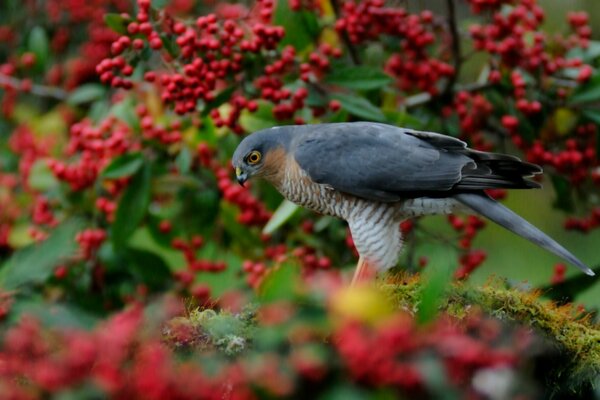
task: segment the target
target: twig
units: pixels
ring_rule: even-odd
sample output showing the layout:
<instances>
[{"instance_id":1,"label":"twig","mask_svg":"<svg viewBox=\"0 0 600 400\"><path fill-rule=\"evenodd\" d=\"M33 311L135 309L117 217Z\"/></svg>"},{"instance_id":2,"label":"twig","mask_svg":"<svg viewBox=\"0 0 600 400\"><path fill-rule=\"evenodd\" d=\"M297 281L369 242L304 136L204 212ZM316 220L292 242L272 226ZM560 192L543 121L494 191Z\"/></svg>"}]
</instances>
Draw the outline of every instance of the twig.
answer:
<instances>
[{"instance_id":1,"label":"twig","mask_svg":"<svg viewBox=\"0 0 600 400\"><path fill-rule=\"evenodd\" d=\"M351 59L354 65L360 65L361 63L358 53L357 49L355 48L348 35L344 30L341 34L342 40L348 50ZM340 14L340 9L339 5L338 0L330 0L331 5L333 9L336 19Z\"/></svg>"},{"instance_id":2,"label":"twig","mask_svg":"<svg viewBox=\"0 0 600 400\"><path fill-rule=\"evenodd\" d=\"M451 48L453 59L454 74L449 78L445 88L442 92L442 97L445 97L451 94L453 86L454 86L459 76L462 62L460 39L456 21L456 14L454 0L446 0L446 2L448 13L448 24L451 37Z\"/></svg>"},{"instance_id":3,"label":"twig","mask_svg":"<svg viewBox=\"0 0 600 400\"><path fill-rule=\"evenodd\" d=\"M68 97L68 92L60 88L36 84L32 84L30 88L26 91L38 96L54 98L58 100L66 100ZM9 87L15 90L24 91L23 84L23 80L18 79L4 74L0 74L0 87Z\"/></svg>"}]
</instances>

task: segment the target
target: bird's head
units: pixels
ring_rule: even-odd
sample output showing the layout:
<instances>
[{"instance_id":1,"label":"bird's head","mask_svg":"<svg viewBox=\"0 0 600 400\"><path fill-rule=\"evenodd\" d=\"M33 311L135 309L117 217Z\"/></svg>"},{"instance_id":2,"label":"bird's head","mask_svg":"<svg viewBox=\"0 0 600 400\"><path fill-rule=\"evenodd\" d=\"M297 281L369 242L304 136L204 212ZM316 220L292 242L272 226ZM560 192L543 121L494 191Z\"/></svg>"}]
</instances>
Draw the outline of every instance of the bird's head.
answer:
<instances>
[{"instance_id":1,"label":"bird's head","mask_svg":"<svg viewBox=\"0 0 600 400\"><path fill-rule=\"evenodd\" d=\"M254 176L258 176L268 178L277 174L281 169L283 160L282 157L285 157L289 142L292 127L277 127L258 131L244 138L237 148L232 158L232 164L235 170L237 181L242 185L249 179Z\"/></svg>"}]
</instances>

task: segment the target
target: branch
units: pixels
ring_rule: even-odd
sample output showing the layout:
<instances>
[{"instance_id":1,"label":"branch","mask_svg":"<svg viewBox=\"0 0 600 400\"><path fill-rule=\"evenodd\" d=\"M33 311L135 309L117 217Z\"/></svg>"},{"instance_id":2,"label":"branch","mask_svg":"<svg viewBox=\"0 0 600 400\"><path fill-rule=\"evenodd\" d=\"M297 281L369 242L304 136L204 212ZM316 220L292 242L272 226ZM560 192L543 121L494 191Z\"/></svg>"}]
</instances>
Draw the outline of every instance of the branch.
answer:
<instances>
[{"instance_id":1,"label":"branch","mask_svg":"<svg viewBox=\"0 0 600 400\"><path fill-rule=\"evenodd\" d=\"M53 98L59 100L66 100L68 97L68 92L60 88L56 87L47 86L36 84L32 84L30 89L26 91L38 96L44 97L48 97ZM0 73L0 87L5 87L13 89L19 91L23 91L23 82L25 81Z\"/></svg>"},{"instance_id":2,"label":"branch","mask_svg":"<svg viewBox=\"0 0 600 400\"><path fill-rule=\"evenodd\" d=\"M354 65L360 65L361 63L357 50L352 43L349 38L347 32L343 31L341 34L342 40L347 48L350 55L352 61ZM333 9L336 20L340 14L340 10L338 0L330 0L331 5Z\"/></svg>"},{"instance_id":3,"label":"branch","mask_svg":"<svg viewBox=\"0 0 600 400\"><path fill-rule=\"evenodd\" d=\"M456 21L456 13L454 0L446 0L446 3L448 11L448 24L451 37L451 48L453 60L454 74L449 79L444 90L442 92L442 97L448 96L452 91L453 86L454 86L459 75L462 61L461 52L460 39Z\"/></svg>"}]
</instances>

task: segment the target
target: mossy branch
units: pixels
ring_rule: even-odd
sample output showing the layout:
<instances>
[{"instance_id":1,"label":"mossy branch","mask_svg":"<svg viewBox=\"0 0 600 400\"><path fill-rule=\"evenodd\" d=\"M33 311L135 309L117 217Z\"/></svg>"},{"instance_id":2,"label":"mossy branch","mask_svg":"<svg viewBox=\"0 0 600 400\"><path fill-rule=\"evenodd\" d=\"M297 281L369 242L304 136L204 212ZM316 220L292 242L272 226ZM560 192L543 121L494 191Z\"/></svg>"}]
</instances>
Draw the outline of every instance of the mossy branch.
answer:
<instances>
[{"instance_id":1,"label":"mossy branch","mask_svg":"<svg viewBox=\"0 0 600 400\"><path fill-rule=\"evenodd\" d=\"M453 283L448 287L445 300L441 302L440 310L459 318L465 317L470 307L478 307L490 315L501 320L510 321L531 327L549 339L570 362L562 366L562 371L556 371L557 375L568 376L572 385L591 380L600 374L600 328L591 322L589 316L577 311L573 305L559 306L550 301L541 300L539 291L524 291L508 287L501 281L497 280L480 287L461 282ZM399 275L390 278L382 284L382 288L389 293L397 307L414 312L418 310L422 284L417 276L404 276Z\"/></svg>"}]
</instances>

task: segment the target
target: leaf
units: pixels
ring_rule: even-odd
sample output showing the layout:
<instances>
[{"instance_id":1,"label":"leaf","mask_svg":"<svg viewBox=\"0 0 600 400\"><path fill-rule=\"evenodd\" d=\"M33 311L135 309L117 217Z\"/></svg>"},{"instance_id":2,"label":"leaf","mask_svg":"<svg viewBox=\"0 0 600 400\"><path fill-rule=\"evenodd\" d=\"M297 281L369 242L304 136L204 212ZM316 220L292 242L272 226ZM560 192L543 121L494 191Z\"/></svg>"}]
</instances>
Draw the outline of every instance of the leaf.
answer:
<instances>
[{"instance_id":1,"label":"leaf","mask_svg":"<svg viewBox=\"0 0 600 400\"><path fill-rule=\"evenodd\" d=\"M431 253L433 258L429 265L424 279L424 283L419 295L419 306L417 316L418 322L422 324L432 321L437 315L439 306L443 300L448 284L452 278L451 260L455 260L455 255L453 251L447 249L441 250L439 249L435 252Z\"/></svg>"},{"instance_id":2,"label":"leaf","mask_svg":"<svg viewBox=\"0 0 600 400\"><path fill-rule=\"evenodd\" d=\"M226 88L219 92L219 94L211 101L205 104L204 108L202 110L202 116L208 115L211 110L219 107L228 101L237 88L234 84L231 86Z\"/></svg>"},{"instance_id":3,"label":"leaf","mask_svg":"<svg viewBox=\"0 0 600 400\"><path fill-rule=\"evenodd\" d=\"M562 108L557 108L553 116L555 125L556 131L559 135L564 136L568 134L576 127L578 118L574 112L567 108L561 107Z\"/></svg>"},{"instance_id":4,"label":"leaf","mask_svg":"<svg viewBox=\"0 0 600 400\"><path fill-rule=\"evenodd\" d=\"M363 65L359 66L350 66L333 69L331 73L326 76L324 81L329 84L342 86L350 89L365 90L375 89L383 87L391 83L392 79L382 71L375 67Z\"/></svg>"},{"instance_id":5,"label":"leaf","mask_svg":"<svg viewBox=\"0 0 600 400\"><path fill-rule=\"evenodd\" d=\"M291 300L294 296L299 279L299 270L298 266L292 263L285 263L268 272L259 288L259 295L262 301L267 303L284 300Z\"/></svg>"},{"instance_id":6,"label":"leaf","mask_svg":"<svg viewBox=\"0 0 600 400\"><path fill-rule=\"evenodd\" d=\"M343 108L351 114L364 119L379 122L386 122L385 116L381 110L365 98L352 94L341 95L339 94L335 94L330 97L337 100L338 100Z\"/></svg>"},{"instance_id":7,"label":"leaf","mask_svg":"<svg viewBox=\"0 0 600 400\"><path fill-rule=\"evenodd\" d=\"M174 39L166 35L161 35L160 38L163 44L163 46L167 51L172 58L176 58L179 54L180 50L179 46L176 43Z\"/></svg>"},{"instance_id":8,"label":"leaf","mask_svg":"<svg viewBox=\"0 0 600 400\"><path fill-rule=\"evenodd\" d=\"M240 117L240 125L248 132L252 132L273 127L278 124L273 115L272 110L272 105L265 102L259 102L259 106L258 110L252 113L247 110L243 110Z\"/></svg>"},{"instance_id":9,"label":"leaf","mask_svg":"<svg viewBox=\"0 0 600 400\"><path fill-rule=\"evenodd\" d=\"M183 146L175 161L178 171L183 174L189 172L192 164L192 155L189 149Z\"/></svg>"},{"instance_id":10,"label":"leaf","mask_svg":"<svg viewBox=\"0 0 600 400\"><path fill-rule=\"evenodd\" d=\"M127 26L131 20L125 18L120 14L112 13L108 13L104 15L104 20L105 24L115 32L123 35L127 34Z\"/></svg>"},{"instance_id":11,"label":"leaf","mask_svg":"<svg viewBox=\"0 0 600 400\"><path fill-rule=\"evenodd\" d=\"M58 186L58 181L48 166L47 160L43 159L38 159L32 166L29 174L28 183L30 188L40 191L47 191L53 188Z\"/></svg>"},{"instance_id":12,"label":"leaf","mask_svg":"<svg viewBox=\"0 0 600 400\"><path fill-rule=\"evenodd\" d=\"M279 206L263 229L262 233L267 235L271 234L284 224L299 210L299 206L285 199Z\"/></svg>"},{"instance_id":13,"label":"leaf","mask_svg":"<svg viewBox=\"0 0 600 400\"><path fill-rule=\"evenodd\" d=\"M583 103L594 102L600 100L600 72L596 72L592 78L589 81L582 85L577 87L569 99L569 104L578 104Z\"/></svg>"},{"instance_id":14,"label":"leaf","mask_svg":"<svg viewBox=\"0 0 600 400\"><path fill-rule=\"evenodd\" d=\"M157 290L164 289L171 281L171 272L166 262L158 254L148 251L130 248L128 248L125 254L126 256L129 271L140 281L147 285L150 289Z\"/></svg>"},{"instance_id":15,"label":"leaf","mask_svg":"<svg viewBox=\"0 0 600 400\"><path fill-rule=\"evenodd\" d=\"M44 327L66 329L64 328L91 329L95 325L98 320L96 317L86 312L73 304L49 303L40 299L32 299L28 298L15 302L11 309L11 316L14 315L15 319L19 319L23 314L32 315L42 323Z\"/></svg>"},{"instance_id":16,"label":"leaf","mask_svg":"<svg viewBox=\"0 0 600 400\"><path fill-rule=\"evenodd\" d=\"M112 241L116 248L121 247L126 244L146 214L150 199L151 189L151 165L145 164L142 169L137 172L125 190L119 203L112 228Z\"/></svg>"},{"instance_id":17,"label":"leaf","mask_svg":"<svg viewBox=\"0 0 600 400\"><path fill-rule=\"evenodd\" d=\"M108 179L117 179L127 177L133 175L141 168L144 163L143 155L137 151L136 153L128 153L114 159L102 172L101 177Z\"/></svg>"},{"instance_id":18,"label":"leaf","mask_svg":"<svg viewBox=\"0 0 600 400\"><path fill-rule=\"evenodd\" d=\"M28 46L29 50L35 54L36 58L36 65L43 69L47 61L49 53L49 43L46 31L41 26L35 26L31 31L28 42Z\"/></svg>"},{"instance_id":19,"label":"leaf","mask_svg":"<svg viewBox=\"0 0 600 400\"><path fill-rule=\"evenodd\" d=\"M543 296L563 304L570 303L575 300L576 296L597 283L596 280L586 275L579 273L570 278L567 279L560 283L553 285L547 285L539 288L541 291ZM600 274L600 266L597 266L592 269L596 275Z\"/></svg>"},{"instance_id":20,"label":"leaf","mask_svg":"<svg viewBox=\"0 0 600 400\"><path fill-rule=\"evenodd\" d=\"M566 57L570 59L575 58L580 58L583 62L588 63L593 61L600 56L600 41L589 40L587 48L584 49L580 47L576 47L568 51Z\"/></svg>"},{"instance_id":21,"label":"leaf","mask_svg":"<svg viewBox=\"0 0 600 400\"><path fill-rule=\"evenodd\" d=\"M314 13L306 11L294 11L290 8L287 0L277 0L277 4L275 10L273 18L273 24L281 26L285 29L285 35L278 46L283 47L291 45L299 52L303 51L313 44L320 32L318 21Z\"/></svg>"},{"instance_id":22,"label":"leaf","mask_svg":"<svg viewBox=\"0 0 600 400\"><path fill-rule=\"evenodd\" d=\"M594 109L583 109L582 114L585 118L594 123L600 126L600 110ZM598 138L596 141L596 153L600 155L600 141Z\"/></svg>"},{"instance_id":23,"label":"leaf","mask_svg":"<svg viewBox=\"0 0 600 400\"><path fill-rule=\"evenodd\" d=\"M16 252L3 266L0 275L0 286L7 290L11 290L26 284L37 284L45 282L52 274L55 267L65 260L73 255L79 248L75 240L75 236L83 227L83 222L79 219L74 218L66 221L59 225L50 235L45 241L30 245Z\"/></svg>"},{"instance_id":24,"label":"leaf","mask_svg":"<svg viewBox=\"0 0 600 400\"><path fill-rule=\"evenodd\" d=\"M553 206L561 210L568 211L574 211L574 203L571 191L571 185L569 181L565 178L561 176L557 175L551 175L551 178L555 192L557 197L553 204Z\"/></svg>"},{"instance_id":25,"label":"leaf","mask_svg":"<svg viewBox=\"0 0 600 400\"><path fill-rule=\"evenodd\" d=\"M68 103L72 105L77 105L92 102L101 98L106 94L106 89L102 85L96 84L87 84L80 86L72 92L70 94L67 100Z\"/></svg>"}]
</instances>

